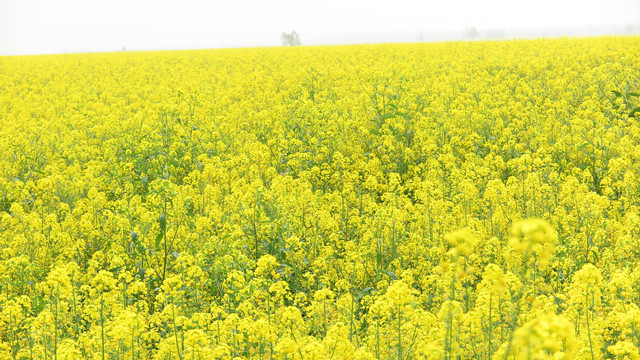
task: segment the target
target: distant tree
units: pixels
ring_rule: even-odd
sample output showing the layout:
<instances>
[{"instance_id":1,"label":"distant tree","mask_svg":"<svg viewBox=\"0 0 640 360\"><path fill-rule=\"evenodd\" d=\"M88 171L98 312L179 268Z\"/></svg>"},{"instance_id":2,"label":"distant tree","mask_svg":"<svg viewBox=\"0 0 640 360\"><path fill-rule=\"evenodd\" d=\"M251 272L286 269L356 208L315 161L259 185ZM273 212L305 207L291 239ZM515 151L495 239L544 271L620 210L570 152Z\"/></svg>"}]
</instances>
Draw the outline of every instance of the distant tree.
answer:
<instances>
[{"instance_id":1,"label":"distant tree","mask_svg":"<svg viewBox=\"0 0 640 360\"><path fill-rule=\"evenodd\" d=\"M479 34L478 30L474 27L470 27L465 30L465 38L470 39L478 38Z\"/></svg>"},{"instance_id":2,"label":"distant tree","mask_svg":"<svg viewBox=\"0 0 640 360\"><path fill-rule=\"evenodd\" d=\"M301 45L301 42L299 34L295 31L290 32L292 33L287 33L283 32L281 36L281 40L283 45L286 46L292 46Z\"/></svg>"}]
</instances>

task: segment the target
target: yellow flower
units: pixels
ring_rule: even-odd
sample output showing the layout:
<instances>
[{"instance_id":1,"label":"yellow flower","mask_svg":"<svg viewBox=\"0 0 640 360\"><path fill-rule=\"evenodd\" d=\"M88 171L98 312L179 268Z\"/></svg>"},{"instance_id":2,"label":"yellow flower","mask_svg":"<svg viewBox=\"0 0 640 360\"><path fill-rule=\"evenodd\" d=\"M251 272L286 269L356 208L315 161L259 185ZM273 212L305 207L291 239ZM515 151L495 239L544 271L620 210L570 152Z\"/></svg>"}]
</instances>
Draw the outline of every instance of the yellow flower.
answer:
<instances>
[{"instance_id":1,"label":"yellow flower","mask_svg":"<svg viewBox=\"0 0 640 360\"><path fill-rule=\"evenodd\" d=\"M271 255L267 254L268 255L264 255L258 259L256 266L255 273L256 276L265 277L269 275L276 277L275 270L279 265L275 257Z\"/></svg>"},{"instance_id":2,"label":"yellow flower","mask_svg":"<svg viewBox=\"0 0 640 360\"><path fill-rule=\"evenodd\" d=\"M325 288L319 290L314 293L314 300L318 302L327 301L332 301L335 295L334 292L329 289Z\"/></svg>"},{"instance_id":3,"label":"yellow flower","mask_svg":"<svg viewBox=\"0 0 640 360\"><path fill-rule=\"evenodd\" d=\"M470 254L474 249L478 241L471 231L468 229L462 229L445 235L445 239L449 245L450 249L447 253L456 256L460 255L462 256L466 256Z\"/></svg>"},{"instance_id":4,"label":"yellow flower","mask_svg":"<svg viewBox=\"0 0 640 360\"><path fill-rule=\"evenodd\" d=\"M269 287L269 292L274 295L277 300L279 301L284 299L285 297L289 292L289 284L285 281L278 281L274 283Z\"/></svg>"},{"instance_id":5,"label":"yellow flower","mask_svg":"<svg viewBox=\"0 0 640 360\"><path fill-rule=\"evenodd\" d=\"M542 269L547 267L553 253L554 244L557 237L556 233L546 221L538 219L529 219L514 223L511 230L511 237L509 241L509 245L518 252L524 254L525 257L532 254L537 256L537 264Z\"/></svg>"},{"instance_id":6,"label":"yellow flower","mask_svg":"<svg viewBox=\"0 0 640 360\"><path fill-rule=\"evenodd\" d=\"M300 311L301 310L294 306L288 306L279 310L279 319L283 324L287 328L298 327L302 325L303 323L302 315Z\"/></svg>"},{"instance_id":7,"label":"yellow flower","mask_svg":"<svg viewBox=\"0 0 640 360\"><path fill-rule=\"evenodd\" d=\"M615 357L621 359L640 360L640 353L638 349L632 342L628 341L618 341L615 345L611 345L606 349L613 354L617 356Z\"/></svg>"},{"instance_id":8,"label":"yellow flower","mask_svg":"<svg viewBox=\"0 0 640 360\"><path fill-rule=\"evenodd\" d=\"M586 264L574 274L573 284L581 289L585 290L590 287L595 287L599 288L601 286L602 278L600 271L597 267L592 264Z\"/></svg>"},{"instance_id":9,"label":"yellow flower","mask_svg":"<svg viewBox=\"0 0 640 360\"><path fill-rule=\"evenodd\" d=\"M573 325L570 321L563 317L555 314L544 314L528 322L521 327L516 329L509 353L514 355L518 358L522 357L534 359L546 359L549 353L558 359L573 359L576 355L576 347L574 329Z\"/></svg>"},{"instance_id":10,"label":"yellow flower","mask_svg":"<svg viewBox=\"0 0 640 360\"><path fill-rule=\"evenodd\" d=\"M91 282L92 286L91 290L94 295L93 296L99 295L102 293L109 291L116 287L117 281L113 276L111 272L104 270L100 270L97 275L93 278Z\"/></svg>"}]
</instances>

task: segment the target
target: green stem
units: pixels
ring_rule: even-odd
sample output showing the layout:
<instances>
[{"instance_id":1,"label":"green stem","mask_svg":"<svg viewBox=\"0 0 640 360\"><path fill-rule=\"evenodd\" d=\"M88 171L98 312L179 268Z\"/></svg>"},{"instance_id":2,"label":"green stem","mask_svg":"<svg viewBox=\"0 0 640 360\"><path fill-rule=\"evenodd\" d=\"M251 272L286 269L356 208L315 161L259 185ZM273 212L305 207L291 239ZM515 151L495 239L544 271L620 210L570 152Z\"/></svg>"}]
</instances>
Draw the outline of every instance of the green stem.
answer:
<instances>
[{"instance_id":1,"label":"green stem","mask_svg":"<svg viewBox=\"0 0 640 360\"><path fill-rule=\"evenodd\" d=\"M588 293L589 288L587 286L587 292L585 293L585 297L586 303L585 301L586 313L586 319L587 331L590 349L591 357L592 360L595 360L594 355L593 348L593 344L591 336L590 327L589 315L590 309L588 305L589 297L589 291Z\"/></svg>"},{"instance_id":2,"label":"green stem","mask_svg":"<svg viewBox=\"0 0 640 360\"><path fill-rule=\"evenodd\" d=\"M175 305L172 300L172 313L173 321L174 333L176 342L176 346L179 359L182 360L183 358L182 354L181 353L180 344L178 336L175 313Z\"/></svg>"},{"instance_id":3,"label":"green stem","mask_svg":"<svg viewBox=\"0 0 640 360\"><path fill-rule=\"evenodd\" d=\"M492 335L493 331L492 316L492 295L490 292L489 297L489 319L488 340L488 357L490 358L492 354Z\"/></svg>"},{"instance_id":4,"label":"green stem","mask_svg":"<svg viewBox=\"0 0 640 360\"><path fill-rule=\"evenodd\" d=\"M401 315L400 306L398 306L397 317L397 321L398 341L398 359L401 360L403 359L403 353L401 331Z\"/></svg>"},{"instance_id":5,"label":"green stem","mask_svg":"<svg viewBox=\"0 0 640 360\"><path fill-rule=\"evenodd\" d=\"M104 305L103 294L101 294L100 303L100 311L101 331L101 344L102 350L101 348L102 354L102 360L105 360L105 339L104 324L105 320L104 313Z\"/></svg>"}]
</instances>

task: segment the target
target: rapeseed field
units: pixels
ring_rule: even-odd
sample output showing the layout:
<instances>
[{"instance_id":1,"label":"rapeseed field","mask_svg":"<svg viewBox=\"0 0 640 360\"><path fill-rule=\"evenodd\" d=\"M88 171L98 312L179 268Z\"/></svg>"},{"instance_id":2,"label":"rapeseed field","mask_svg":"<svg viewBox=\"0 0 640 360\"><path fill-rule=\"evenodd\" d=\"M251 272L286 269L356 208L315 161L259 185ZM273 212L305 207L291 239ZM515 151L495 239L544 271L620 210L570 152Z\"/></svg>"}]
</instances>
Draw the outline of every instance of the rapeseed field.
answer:
<instances>
[{"instance_id":1,"label":"rapeseed field","mask_svg":"<svg viewBox=\"0 0 640 360\"><path fill-rule=\"evenodd\" d=\"M270 48L0 57L0 359L640 359L640 37L601 37L597 38L314 47Z\"/></svg>"}]
</instances>

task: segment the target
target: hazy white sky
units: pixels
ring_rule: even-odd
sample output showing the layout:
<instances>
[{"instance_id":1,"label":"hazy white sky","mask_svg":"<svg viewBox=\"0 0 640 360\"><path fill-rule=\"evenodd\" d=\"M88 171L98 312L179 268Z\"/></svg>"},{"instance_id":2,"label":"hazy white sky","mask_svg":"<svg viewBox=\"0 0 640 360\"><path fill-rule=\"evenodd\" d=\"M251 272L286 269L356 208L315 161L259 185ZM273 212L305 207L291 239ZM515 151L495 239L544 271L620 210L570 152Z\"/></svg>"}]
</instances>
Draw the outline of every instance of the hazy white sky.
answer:
<instances>
[{"instance_id":1,"label":"hazy white sky","mask_svg":"<svg viewBox=\"0 0 640 360\"><path fill-rule=\"evenodd\" d=\"M119 50L124 46L129 50L199 48L279 45L281 32L296 30L300 34L303 44L337 43L342 36L345 40L355 34L426 33L459 31L475 26L480 32L492 29L508 28L531 29L586 26L634 25L636 34L640 28L640 0L443 0L439 1L417 0L230 0L221 1L171 0L0 0L0 55Z\"/></svg>"}]
</instances>

